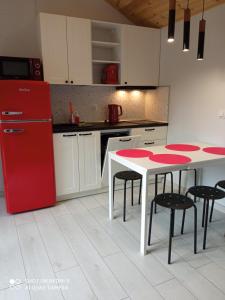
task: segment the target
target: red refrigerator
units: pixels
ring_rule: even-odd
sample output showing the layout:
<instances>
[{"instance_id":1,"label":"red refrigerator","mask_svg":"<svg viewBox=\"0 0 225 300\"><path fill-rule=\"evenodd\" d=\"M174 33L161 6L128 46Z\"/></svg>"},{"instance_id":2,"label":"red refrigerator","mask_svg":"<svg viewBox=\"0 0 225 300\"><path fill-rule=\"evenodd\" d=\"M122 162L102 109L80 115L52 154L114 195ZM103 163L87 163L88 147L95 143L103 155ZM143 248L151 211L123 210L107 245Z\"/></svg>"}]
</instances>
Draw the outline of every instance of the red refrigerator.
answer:
<instances>
[{"instance_id":1,"label":"red refrigerator","mask_svg":"<svg viewBox=\"0 0 225 300\"><path fill-rule=\"evenodd\" d=\"M0 80L0 132L1 154L7 209L8 213L15 213L27 211L54 205L56 200L55 187L53 146L49 83L44 82L13 80Z\"/></svg>"}]
</instances>

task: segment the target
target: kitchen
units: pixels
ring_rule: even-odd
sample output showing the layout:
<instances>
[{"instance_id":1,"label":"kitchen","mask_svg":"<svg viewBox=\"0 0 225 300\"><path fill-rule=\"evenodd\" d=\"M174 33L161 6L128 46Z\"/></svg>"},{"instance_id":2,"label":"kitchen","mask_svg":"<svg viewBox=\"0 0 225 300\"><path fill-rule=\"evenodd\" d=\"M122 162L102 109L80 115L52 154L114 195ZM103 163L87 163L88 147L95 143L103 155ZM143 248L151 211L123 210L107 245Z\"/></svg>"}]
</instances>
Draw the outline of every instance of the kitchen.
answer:
<instances>
[{"instance_id":1,"label":"kitchen","mask_svg":"<svg viewBox=\"0 0 225 300\"><path fill-rule=\"evenodd\" d=\"M101 147L104 141L106 151L125 150L129 148L154 149L161 152L165 144L188 143L207 148L211 145L221 147L225 146L224 133L224 71L222 55L225 41L217 35L224 23L224 4L205 11L205 17L207 21L204 60L196 61L200 14L191 17L191 51L182 53L183 21L176 22L175 43L169 44L167 40L168 27L160 29L134 26L143 24L128 19L106 1L23 1L24 5L17 5L13 2L2 3L1 27L5 28L9 17L12 23L1 34L1 55L11 57L31 57L42 58L44 73L44 80L50 83L51 113L53 121L53 133L57 200L71 199L58 202L54 207L10 215L6 211L4 198L1 198L1 235L4 241L2 251L5 258L1 263L0 294L4 299L50 299L54 297L61 299L172 299L184 296L191 299L224 298L223 276L224 272L224 200L215 201L212 223L208 226L207 245L206 250L202 250L204 230L200 226L202 214L202 202L197 199L198 219L198 250L195 256L193 251L194 217L187 211L183 236L179 234L183 216L177 212L175 220L175 237L173 241L171 266L167 264L169 215L167 209L156 208L159 213L153 215L152 244L146 256L140 256L140 230L143 225L144 189L142 184L142 205L138 205L139 183L134 184L134 206L130 206L130 190L127 195L126 222L123 222L124 198L124 185L116 185L114 209L116 218L109 222L108 193L110 183L107 154L101 158ZM209 156L205 160L212 160L211 165L205 163L203 173L199 169L199 161L195 163L195 153L184 152L193 160L193 168L198 168L199 182L211 186L224 179L223 155ZM193 185L194 173L183 171L182 176L182 189ZM109 63L117 66L117 83L107 85L112 69L106 67ZM116 116L108 113L108 105L122 105L121 123L116 123L121 108L116 107ZM58 280L56 289L49 290L40 280ZM155 174L152 172L149 188L151 201L155 192ZM80 121L80 125L71 124L71 108ZM161 192L165 172L170 171L163 167L163 173L157 182ZM171 181L169 173L166 179L166 191L170 192ZM175 191L178 186L178 172L173 172ZM38 36L37 24L41 26L40 40ZM105 166L105 179L102 185L102 172ZM135 158L119 160L125 164ZM111 125L104 121L114 116ZM78 48L74 36L80 36ZM3 181L0 174L0 186L3 193ZM165 0L167 20L169 6ZM138 10L138 3L130 5ZM180 168L171 168L172 172L180 170ZM202 7L199 0L199 14ZM219 158L218 164L212 162ZM33 279L33 285L28 281ZM13 245L14 251L9 246Z\"/></svg>"}]
</instances>

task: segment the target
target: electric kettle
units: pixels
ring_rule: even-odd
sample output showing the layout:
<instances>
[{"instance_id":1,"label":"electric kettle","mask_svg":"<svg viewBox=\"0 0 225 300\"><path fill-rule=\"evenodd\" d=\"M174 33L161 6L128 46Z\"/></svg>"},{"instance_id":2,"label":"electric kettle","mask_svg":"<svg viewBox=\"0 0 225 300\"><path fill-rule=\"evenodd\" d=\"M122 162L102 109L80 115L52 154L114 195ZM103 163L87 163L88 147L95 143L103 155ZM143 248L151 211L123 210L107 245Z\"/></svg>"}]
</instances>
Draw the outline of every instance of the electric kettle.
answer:
<instances>
[{"instance_id":1,"label":"electric kettle","mask_svg":"<svg viewBox=\"0 0 225 300\"><path fill-rule=\"evenodd\" d=\"M122 107L123 106L115 104L111 104L109 105L108 106L108 115L109 123L111 124L115 124L119 122L119 116L121 116L123 114Z\"/></svg>"}]
</instances>

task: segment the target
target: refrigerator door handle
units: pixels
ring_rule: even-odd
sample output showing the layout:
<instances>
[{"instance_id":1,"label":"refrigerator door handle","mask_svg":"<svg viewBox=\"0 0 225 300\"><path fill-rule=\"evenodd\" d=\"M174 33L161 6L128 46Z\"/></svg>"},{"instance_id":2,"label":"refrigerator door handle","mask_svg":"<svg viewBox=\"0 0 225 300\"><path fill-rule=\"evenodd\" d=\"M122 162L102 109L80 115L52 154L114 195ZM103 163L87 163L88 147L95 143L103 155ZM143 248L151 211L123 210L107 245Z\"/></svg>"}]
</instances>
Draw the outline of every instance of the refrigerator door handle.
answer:
<instances>
[{"instance_id":1,"label":"refrigerator door handle","mask_svg":"<svg viewBox=\"0 0 225 300\"><path fill-rule=\"evenodd\" d=\"M26 130L22 129L4 129L3 132L7 134L18 133L22 133Z\"/></svg>"},{"instance_id":2,"label":"refrigerator door handle","mask_svg":"<svg viewBox=\"0 0 225 300\"><path fill-rule=\"evenodd\" d=\"M8 111L4 111L3 110L2 115L8 116L17 115L21 115L24 113L22 112Z\"/></svg>"}]
</instances>

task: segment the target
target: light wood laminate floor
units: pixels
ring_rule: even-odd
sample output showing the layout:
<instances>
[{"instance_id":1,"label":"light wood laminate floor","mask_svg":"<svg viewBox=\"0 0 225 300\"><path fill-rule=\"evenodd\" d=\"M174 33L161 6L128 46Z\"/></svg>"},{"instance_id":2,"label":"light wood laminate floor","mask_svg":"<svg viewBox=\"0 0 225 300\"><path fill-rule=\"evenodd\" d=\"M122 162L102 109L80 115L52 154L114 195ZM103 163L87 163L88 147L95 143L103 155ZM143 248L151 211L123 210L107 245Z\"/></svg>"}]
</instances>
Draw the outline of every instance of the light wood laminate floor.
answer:
<instances>
[{"instance_id":1,"label":"light wood laminate floor","mask_svg":"<svg viewBox=\"0 0 225 300\"><path fill-rule=\"evenodd\" d=\"M153 218L153 243L149 249L149 254L144 257L140 257L139 250L140 222L140 206L136 204L132 208L128 198L127 217L127 223L122 223L123 191L116 191L115 213L116 217L111 223L108 219L108 194L102 194L61 202L55 207L11 216L6 214L3 197L0 203L0 300L23 300L27 299L54 300L63 299L84 300L88 299L111 300L134 299L138 300L179 299L185 300L190 299L225 299L225 215L215 210L213 223L208 228L207 251L202 250L203 231L200 225L201 221L202 205L198 202L198 255L193 255L193 211L189 209L186 219L184 236L180 236L181 213L176 214L175 235L172 247L172 265L167 264L169 218L169 210L159 208L158 213ZM138 191L135 191L135 202L137 203ZM154 186L150 186L151 192Z\"/></svg>"}]
</instances>

